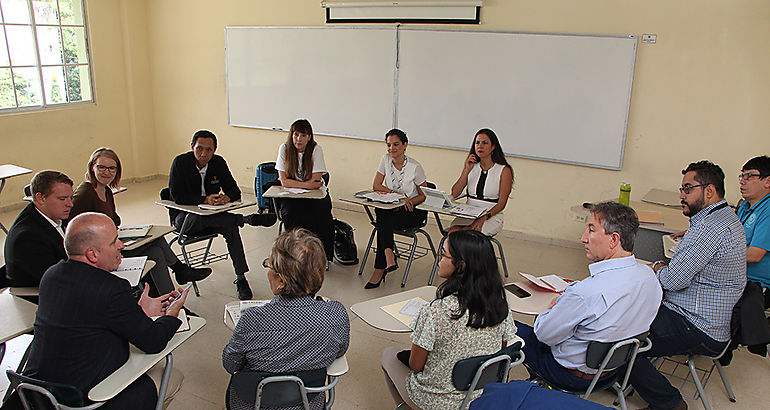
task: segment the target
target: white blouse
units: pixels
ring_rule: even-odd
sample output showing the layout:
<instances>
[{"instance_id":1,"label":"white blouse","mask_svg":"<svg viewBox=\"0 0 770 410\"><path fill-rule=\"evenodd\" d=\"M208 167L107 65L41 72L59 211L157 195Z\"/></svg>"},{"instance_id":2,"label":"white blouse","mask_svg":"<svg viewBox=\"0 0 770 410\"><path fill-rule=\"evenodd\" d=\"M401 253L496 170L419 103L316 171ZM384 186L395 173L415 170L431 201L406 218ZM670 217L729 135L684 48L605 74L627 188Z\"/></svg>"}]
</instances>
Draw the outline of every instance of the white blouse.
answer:
<instances>
[{"instance_id":1,"label":"white blouse","mask_svg":"<svg viewBox=\"0 0 770 410\"><path fill-rule=\"evenodd\" d=\"M323 152L320 145L316 144L312 154L312 160L313 168L311 173L323 172L327 172L323 155ZM278 156L275 168L279 171L286 172L286 145L284 142L279 148ZM305 153L298 153L298 176L304 176L304 171L302 168L303 165L302 160Z\"/></svg>"},{"instance_id":2,"label":"white blouse","mask_svg":"<svg viewBox=\"0 0 770 410\"><path fill-rule=\"evenodd\" d=\"M500 192L500 184L502 172L505 167L504 165L496 163L487 172L487 177L484 185L483 198L476 198L477 185L479 181L482 171L480 163L476 163L468 175L467 185L468 203L471 204L477 204L482 200L489 200L497 202L499 200Z\"/></svg>"},{"instance_id":3,"label":"white blouse","mask_svg":"<svg viewBox=\"0 0 770 410\"><path fill-rule=\"evenodd\" d=\"M426 182L427 178L425 172L420 163L412 158L407 156L407 160L403 170L403 177L401 190L399 192L410 198L413 198L419 195L418 186ZM380 161L377 172L385 177L383 182L386 187L392 190L395 190L391 182L393 174L401 172L394 167L390 154L385 154Z\"/></svg>"}]
</instances>

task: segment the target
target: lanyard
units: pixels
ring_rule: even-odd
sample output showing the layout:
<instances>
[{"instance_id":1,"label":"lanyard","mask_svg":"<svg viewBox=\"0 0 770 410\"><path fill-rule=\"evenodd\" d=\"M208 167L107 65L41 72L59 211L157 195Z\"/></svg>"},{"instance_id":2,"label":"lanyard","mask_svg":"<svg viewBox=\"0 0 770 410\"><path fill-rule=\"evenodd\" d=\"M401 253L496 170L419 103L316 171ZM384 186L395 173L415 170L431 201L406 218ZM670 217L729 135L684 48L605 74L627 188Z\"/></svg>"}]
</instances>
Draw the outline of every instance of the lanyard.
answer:
<instances>
[{"instance_id":1,"label":"lanyard","mask_svg":"<svg viewBox=\"0 0 770 410\"><path fill-rule=\"evenodd\" d=\"M744 215L744 218L741 218L741 223L744 224L758 207L770 198L770 194L768 194L759 202L754 206L749 207L749 208L748 212Z\"/></svg>"}]
</instances>

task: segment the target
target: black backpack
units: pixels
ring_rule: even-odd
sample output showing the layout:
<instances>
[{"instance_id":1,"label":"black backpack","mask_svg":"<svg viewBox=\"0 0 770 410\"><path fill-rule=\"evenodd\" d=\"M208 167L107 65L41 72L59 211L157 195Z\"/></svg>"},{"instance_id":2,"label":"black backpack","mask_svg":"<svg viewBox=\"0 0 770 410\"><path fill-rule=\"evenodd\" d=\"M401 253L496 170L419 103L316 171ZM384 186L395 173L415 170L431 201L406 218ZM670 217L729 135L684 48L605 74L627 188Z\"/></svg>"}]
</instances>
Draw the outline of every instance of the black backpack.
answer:
<instances>
[{"instance_id":1,"label":"black backpack","mask_svg":"<svg viewBox=\"0 0 770 410\"><path fill-rule=\"evenodd\" d=\"M355 265L359 263L356 244L354 238L353 228L347 223L338 219L334 219L334 227L335 231L334 242L334 259L339 263L343 265Z\"/></svg>"}]
</instances>

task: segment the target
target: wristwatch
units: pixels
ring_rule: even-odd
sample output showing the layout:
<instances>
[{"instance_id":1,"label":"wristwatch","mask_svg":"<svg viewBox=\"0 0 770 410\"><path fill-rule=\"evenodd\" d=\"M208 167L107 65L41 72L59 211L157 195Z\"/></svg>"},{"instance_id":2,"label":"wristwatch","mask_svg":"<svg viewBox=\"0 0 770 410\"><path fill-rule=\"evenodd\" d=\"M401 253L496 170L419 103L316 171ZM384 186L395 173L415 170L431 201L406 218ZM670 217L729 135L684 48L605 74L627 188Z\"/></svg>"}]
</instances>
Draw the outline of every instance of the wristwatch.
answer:
<instances>
[{"instance_id":1,"label":"wristwatch","mask_svg":"<svg viewBox=\"0 0 770 410\"><path fill-rule=\"evenodd\" d=\"M487 221L488 220L492 218L490 217L494 216L490 213L489 212L486 216Z\"/></svg>"},{"instance_id":2,"label":"wristwatch","mask_svg":"<svg viewBox=\"0 0 770 410\"><path fill-rule=\"evenodd\" d=\"M651 266L652 270L657 273L656 265L660 264L662 265L661 268L666 265L666 261L662 260L658 260L654 262L653 262Z\"/></svg>"}]
</instances>

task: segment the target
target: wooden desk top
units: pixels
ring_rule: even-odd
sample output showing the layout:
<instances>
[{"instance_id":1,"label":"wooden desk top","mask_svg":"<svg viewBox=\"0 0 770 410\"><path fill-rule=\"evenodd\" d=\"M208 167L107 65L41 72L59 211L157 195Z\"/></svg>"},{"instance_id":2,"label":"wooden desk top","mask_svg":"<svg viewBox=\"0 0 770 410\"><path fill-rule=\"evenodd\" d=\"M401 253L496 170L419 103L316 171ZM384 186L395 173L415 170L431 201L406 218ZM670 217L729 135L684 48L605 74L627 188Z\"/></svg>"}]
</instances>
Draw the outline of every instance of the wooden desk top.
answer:
<instances>
[{"instance_id":1,"label":"wooden desk top","mask_svg":"<svg viewBox=\"0 0 770 410\"><path fill-rule=\"evenodd\" d=\"M169 226L159 225L153 225L149 231L147 236L133 240L132 244L124 246L124 250L131 251L143 246L148 243L166 235L174 230L174 228Z\"/></svg>"},{"instance_id":2,"label":"wooden desk top","mask_svg":"<svg viewBox=\"0 0 770 410\"><path fill-rule=\"evenodd\" d=\"M34 322L37 305L15 296L11 294L0 294L0 344L32 330Z\"/></svg>"},{"instance_id":3,"label":"wooden desk top","mask_svg":"<svg viewBox=\"0 0 770 410\"><path fill-rule=\"evenodd\" d=\"M21 175L27 174L32 172L32 170L21 167L11 164L4 164L0 166L0 179L5 179Z\"/></svg>"},{"instance_id":4,"label":"wooden desk top","mask_svg":"<svg viewBox=\"0 0 770 410\"><path fill-rule=\"evenodd\" d=\"M314 189L304 193L293 193L285 188L281 186L271 186L263 195L264 197L271 198L287 198L310 199L322 199L326 197L327 191L323 189Z\"/></svg>"},{"instance_id":5,"label":"wooden desk top","mask_svg":"<svg viewBox=\"0 0 770 410\"><path fill-rule=\"evenodd\" d=\"M506 289L506 298L510 309L514 312L531 315L537 315L548 309L549 305L555 297L560 294L540 288L527 280L515 282L513 283L528 292L531 296L522 298L515 295ZM503 285L507 286L508 284Z\"/></svg>"},{"instance_id":6,"label":"wooden desk top","mask_svg":"<svg viewBox=\"0 0 770 410\"><path fill-rule=\"evenodd\" d=\"M247 207L256 205L256 199L246 199L242 198L240 203L223 209L209 210L202 209L197 205L180 205L170 200L163 200L155 201L155 204L169 208L187 212L198 215L205 216L231 211Z\"/></svg>"},{"instance_id":7,"label":"wooden desk top","mask_svg":"<svg viewBox=\"0 0 770 410\"><path fill-rule=\"evenodd\" d=\"M391 332L402 333L411 332L411 329L400 321L381 309L381 307L408 300L419 297L428 302L435 300L436 286L424 286L419 288L414 289L357 303L351 306L350 310L369 325L378 329Z\"/></svg>"},{"instance_id":8,"label":"wooden desk top","mask_svg":"<svg viewBox=\"0 0 770 410\"><path fill-rule=\"evenodd\" d=\"M365 206L370 206L376 208L385 210L398 208L404 205L403 199L395 203L388 204L369 200L365 198L359 198L352 195L348 196L340 197L339 200L346 202L357 204Z\"/></svg>"},{"instance_id":9,"label":"wooden desk top","mask_svg":"<svg viewBox=\"0 0 770 410\"><path fill-rule=\"evenodd\" d=\"M187 331L176 333L171 339L164 350L155 354L147 354L130 344L130 355L128 361L109 376L91 389L88 394L88 399L99 402L109 400L125 389L130 384L188 339L206 324L206 320L200 317L188 316L191 329Z\"/></svg>"},{"instance_id":10,"label":"wooden desk top","mask_svg":"<svg viewBox=\"0 0 770 410\"><path fill-rule=\"evenodd\" d=\"M630 205L633 209L641 211L651 211L660 213L664 221L663 225L657 224L648 224L644 223L640 224L641 228L669 233L679 232L689 228L689 218L683 215L681 207L677 208L650 203L635 201L630 201ZM571 211L579 215L586 215L590 216L590 211L586 209L581 205L570 207Z\"/></svg>"}]
</instances>

